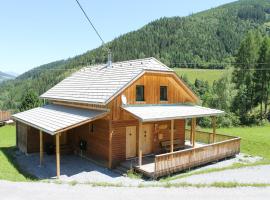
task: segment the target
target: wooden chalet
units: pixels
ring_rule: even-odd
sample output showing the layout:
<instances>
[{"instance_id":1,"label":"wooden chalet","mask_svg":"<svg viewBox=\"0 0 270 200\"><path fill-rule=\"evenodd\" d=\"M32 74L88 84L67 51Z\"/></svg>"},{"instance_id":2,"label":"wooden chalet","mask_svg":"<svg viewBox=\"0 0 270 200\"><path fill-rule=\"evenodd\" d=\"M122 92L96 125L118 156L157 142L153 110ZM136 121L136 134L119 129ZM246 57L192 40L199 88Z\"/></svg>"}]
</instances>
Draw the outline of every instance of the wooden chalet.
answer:
<instances>
[{"instance_id":1,"label":"wooden chalet","mask_svg":"<svg viewBox=\"0 0 270 200\"><path fill-rule=\"evenodd\" d=\"M223 114L223 111L198 106L200 100L187 85L177 76L175 72L154 58L143 59L86 67L73 74L59 83L40 96L50 104L13 115L13 118L16 122L17 146L22 152L29 153L40 152L40 165L43 161L43 151L48 152L50 148L56 155L56 168L58 178L60 174L60 154L66 154L70 153L92 159L110 168L114 168L123 162L129 161L135 169L148 176L156 178L165 175L235 155L240 151L240 138L216 134L216 116ZM201 132L196 130L196 118L212 116L213 124L213 133ZM186 120L191 120L191 130L186 129Z\"/></svg>"}]
</instances>

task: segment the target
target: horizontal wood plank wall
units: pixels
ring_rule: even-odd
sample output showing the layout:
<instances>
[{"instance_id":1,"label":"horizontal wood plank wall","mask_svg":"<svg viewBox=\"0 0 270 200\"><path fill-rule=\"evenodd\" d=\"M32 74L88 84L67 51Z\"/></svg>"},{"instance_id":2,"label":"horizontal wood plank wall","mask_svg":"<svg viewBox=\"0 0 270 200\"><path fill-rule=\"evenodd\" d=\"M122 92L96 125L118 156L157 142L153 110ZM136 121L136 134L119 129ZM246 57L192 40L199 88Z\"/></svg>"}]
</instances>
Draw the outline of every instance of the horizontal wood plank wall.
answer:
<instances>
[{"instance_id":1,"label":"horizontal wood plank wall","mask_svg":"<svg viewBox=\"0 0 270 200\"><path fill-rule=\"evenodd\" d=\"M170 125L170 121L162 121L158 122L153 122L155 129L155 130L153 133L153 152L158 153L160 153L162 149L161 148L160 143L163 141L169 141L170 139L170 132L171 128ZM181 140L180 141L180 144L183 145L185 144L185 120L175 120L174 125L174 140L177 139Z\"/></svg>"},{"instance_id":2,"label":"horizontal wood plank wall","mask_svg":"<svg viewBox=\"0 0 270 200\"><path fill-rule=\"evenodd\" d=\"M31 127L27 125L26 126L28 127L27 136L27 153L36 153L40 151L40 145L39 131L38 129ZM43 132L43 137L44 149L45 151L46 144L51 143L49 144L54 144L54 136L51 135Z\"/></svg>"},{"instance_id":3,"label":"horizontal wood plank wall","mask_svg":"<svg viewBox=\"0 0 270 200\"><path fill-rule=\"evenodd\" d=\"M136 126L136 145L137 147L138 137L138 132L139 128L138 127L139 121L137 120L119 120L117 121L112 121L112 128L113 132L112 137L112 165L113 167L117 165L122 161L126 160L126 127L129 126ZM161 149L160 142L170 140L170 121L160 121L162 122L158 122L144 123L145 124L151 124L153 125L152 132L152 153L160 153ZM175 120L175 128L174 139L179 139L181 143L179 143L184 145L185 133L185 121L183 120Z\"/></svg>"},{"instance_id":4,"label":"horizontal wood plank wall","mask_svg":"<svg viewBox=\"0 0 270 200\"><path fill-rule=\"evenodd\" d=\"M109 121L106 119L100 119L90 123L89 123L73 129L67 132L68 138L69 143L71 143L74 150L77 154L81 154L80 150L79 145L80 140L85 140L87 143L87 149L84 155L92 158L96 158L98 160L104 160L108 163L109 155L108 156L109 148ZM93 125L93 133L92 130L92 123Z\"/></svg>"},{"instance_id":5,"label":"horizontal wood plank wall","mask_svg":"<svg viewBox=\"0 0 270 200\"><path fill-rule=\"evenodd\" d=\"M52 104L67 106L82 108L89 109L104 110L108 109L106 105L98 105L94 104L78 103L69 102L61 101L51 101Z\"/></svg>"},{"instance_id":6,"label":"horizontal wood plank wall","mask_svg":"<svg viewBox=\"0 0 270 200\"><path fill-rule=\"evenodd\" d=\"M17 146L21 152L26 153L27 153L27 132L28 126L18 121L16 121L16 130L17 128L16 132L17 136L16 135L17 139Z\"/></svg>"},{"instance_id":7,"label":"horizontal wood plank wall","mask_svg":"<svg viewBox=\"0 0 270 200\"><path fill-rule=\"evenodd\" d=\"M120 163L122 161L126 159L126 127L129 126L136 126L136 138L138 135L138 120L123 120L119 121L112 121L112 132L113 130L112 137L112 167L114 167Z\"/></svg>"},{"instance_id":8,"label":"horizontal wood plank wall","mask_svg":"<svg viewBox=\"0 0 270 200\"><path fill-rule=\"evenodd\" d=\"M164 104L187 103L196 103L196 99L195 99L190 95L190 91L187 90L173 75L169 74L147 73L141 77L108 104L108 106L111 110L111 118L114 120L129 120L134 118L119 107L122 105L121 98L122 93L126 96L128 104ZM145 102L136 102L136 85L144 85L145 91ZM160 101L160 86L168 86L168 101Z\"/></svg>"},{"instance_id":9,"label":"horizontal wood plank wall","mask_svg":"<svg viewBox=\"0 0 270 200\"><path fill-rule=\"evenodd\" d=\"M39 152L39 147L40 149L39 142L40 142L39 139L40 139L39 136L39 130L35 128L28 126L27 143L27 153L32 153ZM44 141L45 139L45 133L44 135ZM45 144L45 141L44 142Z\"/></svg>"}]
</instances>

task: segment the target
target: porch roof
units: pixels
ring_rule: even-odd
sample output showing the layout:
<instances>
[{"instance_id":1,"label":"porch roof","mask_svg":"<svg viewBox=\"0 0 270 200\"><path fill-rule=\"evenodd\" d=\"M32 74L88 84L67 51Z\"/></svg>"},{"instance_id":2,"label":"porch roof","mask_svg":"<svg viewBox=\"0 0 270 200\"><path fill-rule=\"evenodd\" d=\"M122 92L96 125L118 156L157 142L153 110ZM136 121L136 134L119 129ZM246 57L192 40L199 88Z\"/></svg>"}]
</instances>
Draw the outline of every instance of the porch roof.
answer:
<instances>
[{"instance_id":1,"label":"porch roof","mask_svg":"<svg viewBox=\"0 0 270 200\"><path fill-rule=\"evenodd\" d=\"M165 104L167 105L133 105L123 106L122 108L131 114L142 122L159 121L177 119L182 119L198 117L215 116L219 115L224 114L224 111L193 105Z\"/></svg>"},{"instance_id":2,"label":"porch roof","mask_svg":"<svg viewBox=\"0 0 270 200\"><path fill-rule=\"evenodd\" d=\"M107 111L95 110L77 108L59 105L49 104L51 105L47 105L29 110L13 115L12 118L16 120L43 131L52 135L62 132L81 125L100 118L105 116L107 113Z\"/></svg>"}]
</instances>

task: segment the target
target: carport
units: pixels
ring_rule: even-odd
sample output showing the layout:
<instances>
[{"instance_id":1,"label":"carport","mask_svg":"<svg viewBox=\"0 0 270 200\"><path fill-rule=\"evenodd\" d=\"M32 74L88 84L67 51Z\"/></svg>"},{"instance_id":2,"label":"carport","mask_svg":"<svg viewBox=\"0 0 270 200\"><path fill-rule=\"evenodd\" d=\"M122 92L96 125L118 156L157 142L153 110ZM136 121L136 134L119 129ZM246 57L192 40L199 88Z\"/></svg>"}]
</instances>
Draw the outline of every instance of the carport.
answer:
<instances>
[{"instance_id":1,"label":"carport","mask_svg":"<svg viewBox=\"0 0 270 200\"><path fill-rule=\"evenodd\" d=\"M101 110L95 110L70 107L59 105L50 104L23 112L14 115L11 117L15 120L35 128L39 130L39 136L40 144L39 148L40 156L40 165L42 165L43 159L43 135L47 134L55 136L55 140L56 166L56 174L58 178L60 175L60 142L61 133L74 128L85 124L103 117L107 114L107 111Z\"/></svg>"}]
</instances>

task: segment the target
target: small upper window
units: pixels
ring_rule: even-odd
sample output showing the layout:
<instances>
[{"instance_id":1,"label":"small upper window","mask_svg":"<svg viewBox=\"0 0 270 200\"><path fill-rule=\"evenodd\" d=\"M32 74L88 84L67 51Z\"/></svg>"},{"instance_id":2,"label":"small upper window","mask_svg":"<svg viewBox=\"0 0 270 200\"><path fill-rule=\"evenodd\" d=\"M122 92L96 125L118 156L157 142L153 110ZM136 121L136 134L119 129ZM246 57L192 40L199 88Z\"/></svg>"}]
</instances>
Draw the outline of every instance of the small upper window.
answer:
<instances>
[{"instance_id":1,"label":"small upper window","mask_svg":"<svg viewBox=\"0 0 270 200\"><path fill-rule=\"evenodd\" d=\"M160 101L167 101L168 100L167 93L167 86L160 86Z\"/></svg>"},{"instance_id":2,"label":"small upper window","mask_svg":"<svg viewBox=\"0 0 270 200\"><path fill-rule=\"evenodd\" d=\"M144 101L144 86L142 85L137 85L136 88L136 101Z\"/></svg>"}]
</instances>

